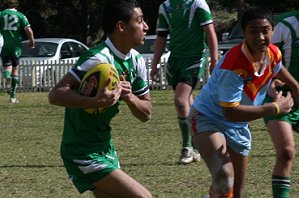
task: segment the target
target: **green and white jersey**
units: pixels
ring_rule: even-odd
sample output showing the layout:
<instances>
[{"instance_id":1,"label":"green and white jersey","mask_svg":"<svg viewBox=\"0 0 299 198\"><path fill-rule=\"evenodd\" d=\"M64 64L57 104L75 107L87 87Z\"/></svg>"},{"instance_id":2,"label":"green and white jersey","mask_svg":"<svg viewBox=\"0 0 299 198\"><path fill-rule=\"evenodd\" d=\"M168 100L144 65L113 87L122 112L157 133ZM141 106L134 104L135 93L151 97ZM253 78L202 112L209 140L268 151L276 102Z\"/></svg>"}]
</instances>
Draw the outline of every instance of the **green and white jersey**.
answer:
<instances>
[{"instance_id":1,"label":"green and white jersey","mask_svg":"<svg viewBox=\"0 0 299 198\"><path fill-rule=\"evenodd\" d=\"M206 36L204 31L202 27L213 22L211 12L209 7L205 0L167 0L160 5L159 10L157 26L157 32L162 31L168 31L170 34L170 50L173 57L201 57L205 53L206 43Z\"/></svg>"},{"instance_id":2,"label":"green and white jersey","mask_svg":"<svg viewBox=\"0 0 299 198\"><path fill-rule=\"evenodd\" d=\"M63 138L62 139L62 149L70 148L70 150L79 152L80 153L101 152L109 145L111 138L110 130L111 131L110 123L112 119L119 111L119 102L114 105L103 112L94 114L87 113L84 109L76 108L66 108L65 114ZM149 92L149 87L147 81L147 72L144 59L142 57L136 50L132 49L127 55L123 54L115 48L110 39L109 38L97 46L91 49L86 53L80 57L78 61L69 72L80 82L87 71L99 63L109 63L114 65L118 71L119 74L125 74L127 81L131 82L132 88L132 93L138 96L143 95Z\"/></svg>"},{"instance_id":3,"label":"green and white jersey","mask_svg":"<svg viewBox=\"0 0 299 198\"><path fill-rule=\"evenodd\" d=\"M299 11L292 11L294 12L290 12L277 16L276 19L276 24L274 29L274 33L272 38L272 42L278 46L281 49L283 57L283 63L291 74L295 77L298 82L299 80Z\"/></svg>"},{"instance_id":4,"label":"green and white jersey","mask_svg":"<svg viewBox=\"0 0 299 198\"><path fill-rule=\"evenodd\" d=\"M0 31L0 55L4 44L4 40L2 35Z\"/></svg>"},{"instance_id":5,"label":"green and white jersey","mask_svg":"<svg viewBox=\"0 0 299 198\"><path fill-rule=\"evenodd\" d=\"M15 9L6 9L0 12L0 30L5 40L1 55L4 56L8 55L12 55L17 58L19 58L21 54L21 43L24 33L25 28L26 28L30 25L27 18L24 14L20 12Z\"/></svg>"}]
</instances>

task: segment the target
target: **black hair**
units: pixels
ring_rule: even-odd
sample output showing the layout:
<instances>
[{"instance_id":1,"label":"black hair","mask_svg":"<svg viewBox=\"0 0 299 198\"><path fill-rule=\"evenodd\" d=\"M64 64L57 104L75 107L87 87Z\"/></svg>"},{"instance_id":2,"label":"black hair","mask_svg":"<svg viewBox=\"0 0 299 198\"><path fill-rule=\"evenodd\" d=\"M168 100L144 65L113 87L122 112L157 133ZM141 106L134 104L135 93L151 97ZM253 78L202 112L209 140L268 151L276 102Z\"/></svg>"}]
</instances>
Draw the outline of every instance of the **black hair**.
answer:
<instances>
[{"instance_id":1,"label":"black hair","mask_svg":"<svg viewBox=\"0 0 299 198\"><path fill-rule=\"evenodd\" d=\"M5 8L13 8L18 7L18 0L5 0L7 1L3 1L5 2L3 3Z\"/></svg>"},{"instance_id":2,"label":"black hair","mask_svg":"<svg viewBox=\"0 0 299 198\"><path fill-rule=\"evenodd\" d=\"M241 18L241 27L244 31L249 21L256 19L267 19L274 28L274 18L271 10L265 7L261 6L255 6L247 9L243 14Z\"/></svg>"},{"instance_id":3,"label":"black hair","mask_svg":"<svg viewBox=\"0 0 299 198\"><path fill-rule=\"evenodd\" d=\"M122 21L128 23L132 16L133 10L133 9L138 8L140 8L140 4L135 0L106 0L102 13L102 27L104 31L105 34L109 34L113 32L115 28L115 26L118 21Z\"/></svg>"}]
</instances>

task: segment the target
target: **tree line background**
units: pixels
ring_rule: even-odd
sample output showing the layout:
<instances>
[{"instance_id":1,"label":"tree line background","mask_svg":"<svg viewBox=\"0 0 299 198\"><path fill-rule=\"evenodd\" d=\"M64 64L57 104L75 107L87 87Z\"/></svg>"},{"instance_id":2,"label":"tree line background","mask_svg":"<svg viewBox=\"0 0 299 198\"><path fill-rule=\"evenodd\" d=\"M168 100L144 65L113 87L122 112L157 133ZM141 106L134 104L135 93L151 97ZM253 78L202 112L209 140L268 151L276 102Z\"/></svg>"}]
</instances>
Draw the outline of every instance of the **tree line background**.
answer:
<instances>
[{"instance_id":1,"label":"tree line background","mask_svg":"<svg viewBox=\"0 0 299 198\"><path fill-rule=\"evenodd\" d=\"M36 38L47 37L64 37L77 39L91 47L98 43L103 35L101 27L101 11L104 4L104 0L19 0L19 5L18 10L24 13L27 17L32 27ZM275 12L283 12L294 8L296 0L243 0L207 0L214 17L217 34L219 35L224 31L229 31L231 27L241 14L246 7L250 5L261 5L269 7ZM155 34L156 23L159 5L165 0L138 0L141 4L144 15L150 29L148 34ZM0 1L2 4L3 0Z\"/></svg>"}]
</instances>

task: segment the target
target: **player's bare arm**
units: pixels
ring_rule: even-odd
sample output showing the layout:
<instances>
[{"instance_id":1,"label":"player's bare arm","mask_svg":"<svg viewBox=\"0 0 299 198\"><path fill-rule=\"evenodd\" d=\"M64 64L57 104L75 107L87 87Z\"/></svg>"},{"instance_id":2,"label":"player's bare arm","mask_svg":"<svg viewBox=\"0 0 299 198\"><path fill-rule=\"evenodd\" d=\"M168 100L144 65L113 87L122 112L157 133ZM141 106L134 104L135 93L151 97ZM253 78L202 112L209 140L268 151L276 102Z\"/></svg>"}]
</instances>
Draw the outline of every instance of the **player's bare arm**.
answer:
<instances>
[{"instance_id":1,"label":"player's bare arm","mask_svg":"<svg viewBox=\"0 0 299 198\"><path fill-rule=\"evenodd\" d=\"M282 96L282 91L280 91L275 97L273 103L265 103L264 105L260 106L243 105L239 105L234 107L224 107L222 108L225 119L226 119L233 122L241 122L252 121L263 117L266 116L274 115L287 113L290 111L294 104L294 102L292 98L291 93L288 93L286 97Z\"/></svg>"},{"instance_id":2,"label":"player's bare arm","mask_svg":"<svg viewBox=\"0 0 299 198\"><path fill-rule=\"evenodd\" d=\"M34 34L32 29L29 25L28 27L26 27L25 31L27 36L29 39L28 45L30 48L34 48L35 46Z\"/></svg>"},{"instance_id":3,"label":"player's bare arm","mask_svg":"<svg viewBox=\"0 0 299 198\"><path fill-rule=\"evenodd\" d=\"M159 68L157 68L157 66L160 61L160 59L166 46L167 37L163 37L158 35L156 40L155 43L154 56L153 61L151 67L151 71L150 75L152 79L155 79L157 76Z\"/></svg>"},{"instance_id":4,"label":"player's bare arm","mask_svg":"<svg viewBox=\"0 0 299 198\"><path fill-rule=\"evenodd\" d=\"M127 81L125 81L123 76L120 76L121 81L120 84L122 91L121 96L125 103L127 104L133 115L141 121L144 122L148 121L151 117L152 109L152 105L150 99L150 94L148 93L141 96L137 96L133 94L131 88L131 84Z\"/></svg>"},{"instance_id":5,"label":"player's bare arm","mask_svg":"<svg viewBox=\"0 0 299 198\"><path fill-rule=\"evenodd\" d=\"M211 61L209 69L210 74L211 73L216 65L218 61L218 43L217 36L215 32L214 25L212 24L210 24L203 27L203 28L206 33L207 37L207 42L209 49L211 58L210 62Z\"/></svg>"}]
</instances>

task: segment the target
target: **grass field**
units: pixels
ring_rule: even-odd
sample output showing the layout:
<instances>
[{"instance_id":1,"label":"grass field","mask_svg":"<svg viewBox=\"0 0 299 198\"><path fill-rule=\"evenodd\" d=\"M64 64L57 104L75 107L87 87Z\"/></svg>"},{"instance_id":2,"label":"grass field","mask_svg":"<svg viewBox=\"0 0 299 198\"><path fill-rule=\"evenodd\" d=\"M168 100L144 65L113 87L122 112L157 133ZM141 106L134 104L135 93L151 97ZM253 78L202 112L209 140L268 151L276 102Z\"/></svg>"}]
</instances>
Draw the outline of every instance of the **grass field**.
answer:
<instances>
[{"instance_id":1,"label":"grass field","mask_svg":"<svg viewBox=\"0 0 299 198\"><path fill-rule=\"evenodd\" d=\"M63 124L63 108L49 105L47 101L47 93L18 93L20 103L16 105L8 104L8 94L0 93L0 114L1 118L0 131L0 198L7 198L11 197L20 198L30 197L35 198L47 197L60 198L70 197L79 198L92 197L89 192L82 195L79 194L68 179L59 155L59 147ZM139 181L151 191L154 197L161 198L200 198L207 193L211 179L203 161L187 165L177 165L180 150L181 138L173 105L171 91L152 91L152 98L154 110L152 118L148 123L141 123L131 116L126 106L121 106L121 112L113 121L113 138L117 148L123 170ZM273 147L262 121L258 120L251 123L253 138L253 149L250 155L245 197L251 198L271 198L271 172L275 158ZM292 177L292 189L290 198L299 198L299 159L297 158L294 165ZM298 133L296 135L297 146L299 144Z\"/></svg>"}]
</instances>

